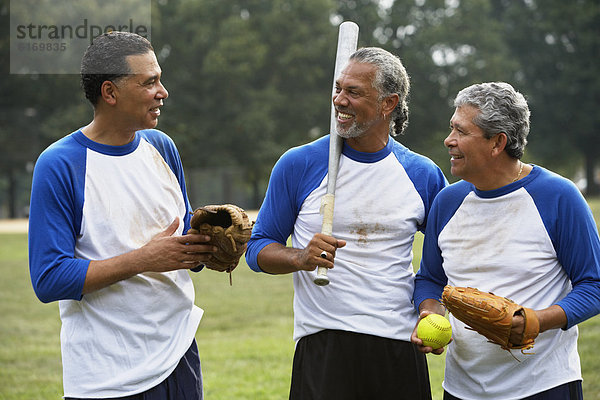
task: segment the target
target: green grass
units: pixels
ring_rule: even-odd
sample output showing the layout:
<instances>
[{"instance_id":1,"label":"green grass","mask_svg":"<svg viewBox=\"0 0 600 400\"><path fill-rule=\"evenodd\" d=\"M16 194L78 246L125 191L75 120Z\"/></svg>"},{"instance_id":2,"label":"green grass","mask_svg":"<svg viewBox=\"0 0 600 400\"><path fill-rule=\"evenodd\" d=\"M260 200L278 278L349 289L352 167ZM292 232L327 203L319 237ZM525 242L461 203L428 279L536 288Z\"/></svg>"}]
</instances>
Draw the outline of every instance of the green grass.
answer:
<instances>
[{"instance_id":1,"label":"green grass","mask_svg":"<svg viewBox=\"0 0 600 400\"><path fill-rule=\"evenodd\" d=\"M43 304L38 301L33 292L29 279L27 259L27 238L25 234L15 235L1 234L0 239L0 273L2 277L0 281L0 313L2 320L0 328L0 399L34 400L41 399L58 399L62 393L59 332L60 326L57 304Z\"/></svg>"},{"instance_id":2,"label":"green grass","mask_svg":"<svg viewBox=\"0 0 600 400\"><path fill-rule=\"evenodd\" d=\"M196 289L196 303L206 311L197 333L204 376L206 400L278 400L287 398L294 346L292 339L293 320L292 311L292 287L291 276L269 276L252 272L243 264L233 272L233 287L229 286L228 275L206 270L193 276ZM0 314L3 320L0 329L0 400L34 400L59 399L62 393L59 333L60 325L57 303L43 304L36 299L30 284L27 261L27 239L25 234L0 234ZM595 351L596 344L600 342L600 317L594 317L580 325L579 353L581 354L585 399L600 399L600 360ZM432 389L435 400L441 399L444 362L444 356L428 356ZM419 263L422 235L416 236L414 265ZM596 220L600 222L600 199L590 200Z\"/></svg>"}]
</instances>

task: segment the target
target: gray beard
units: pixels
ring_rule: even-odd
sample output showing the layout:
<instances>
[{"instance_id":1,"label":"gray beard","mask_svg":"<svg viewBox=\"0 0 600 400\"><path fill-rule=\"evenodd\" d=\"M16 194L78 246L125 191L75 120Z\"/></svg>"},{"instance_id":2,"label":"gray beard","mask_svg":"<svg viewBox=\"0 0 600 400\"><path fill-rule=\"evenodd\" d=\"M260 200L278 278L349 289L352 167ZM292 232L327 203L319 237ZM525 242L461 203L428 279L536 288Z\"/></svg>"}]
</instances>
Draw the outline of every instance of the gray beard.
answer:
<instances>
[{"instance_id":1,"label":"gray beard","mask_svg":"<svg viewBox=\"0 0 600 400\"><path fill-rule=\"evenodd\" d=\"M345 130L340 129L340 125L338 122L336 125L336 130L338 135L344 139L355 138L363 136L371 126L375 124L376 121L373 120L366 123L361 124L354 122L348 129L344 131Z\"/></svg>"}]
</instances>

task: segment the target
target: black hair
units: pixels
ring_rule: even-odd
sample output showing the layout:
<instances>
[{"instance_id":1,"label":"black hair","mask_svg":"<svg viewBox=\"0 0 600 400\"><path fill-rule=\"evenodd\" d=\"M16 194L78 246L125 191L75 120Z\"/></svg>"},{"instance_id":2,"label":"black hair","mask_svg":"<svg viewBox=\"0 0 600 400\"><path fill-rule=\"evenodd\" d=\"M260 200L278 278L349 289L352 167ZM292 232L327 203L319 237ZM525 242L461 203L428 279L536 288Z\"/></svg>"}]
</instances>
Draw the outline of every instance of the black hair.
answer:
<instances>
[{"instance_id":1,"label":"black hair","mask_svg":"<svg viewBox=\"0 0 600 400\"><path fill-rule=\"evenodd\" d=\"M127 60L127 56L145 54L154 50L149 41L145 38L134 33L126 32L115 31L97 36L87 49L83 56L81 66L81 85L84 91L86 98L91 102L93 106L97 105L98 99L101 94L100 90L103 82L114 80L131 73Z\"/></svg>"}]
</instances>

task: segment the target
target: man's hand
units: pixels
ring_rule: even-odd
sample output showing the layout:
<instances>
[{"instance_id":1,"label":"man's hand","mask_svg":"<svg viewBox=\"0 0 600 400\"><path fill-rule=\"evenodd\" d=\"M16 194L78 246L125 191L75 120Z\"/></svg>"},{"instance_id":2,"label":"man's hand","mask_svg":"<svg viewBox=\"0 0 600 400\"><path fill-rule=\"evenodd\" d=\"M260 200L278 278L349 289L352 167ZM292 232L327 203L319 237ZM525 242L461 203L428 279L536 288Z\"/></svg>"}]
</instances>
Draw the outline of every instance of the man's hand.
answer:
<instances>
[{"instance_id":1,"label":"man's hand","mask_svg":"<svg viewBox=\"0 0 600 400\"><path fill-rule=\"evenodd\" d=\"M295 255L295 263L297 270L303 270L310 271L314 270L318 267L333 268L335 255L337 249L345 246L347 242L320 233L316 233L306 247Z\"/></svg>"},{"instance_id":2,"label":"man's hand","mask_svg":"<svg viewBox=\"0 0 600 400\"><path fill-rule=\"evenodd\" d=\"M216 251L216 247L206 243L210 240L210 236L199 234L189 234L181 236L173 236L179 225L179 220L177 217L168 228L151 239L152 240L136 251L140 261L141 272L165 272L180 269L189 269L194 268L207 261L212 253Z\"/></svg>"},{"instance_id":3,"label":"man's hand","mask_svg":"<svg viewBox=\"0 0 600 400\"><path fill-rule=\"evenodd\" d=\"M273 274L282 274L295 272L303 270L308 271L313 271L318 267L333 268L336 250L346 245L346 241L337 239L331 236L316 233L304 249L289 248L278 243L272 243L264 247L260 252L258 256L258 264L263 271Z\"/></svg>"},{"instance_id":4,"label":"man's hand","mask_svg":"<svg viewBox=\"0 0 600 400\"><path fill-rule=\"evenodd\" d=\"M140 248L105 260L92 260L89 265L82 291L83 294L98 290L120 281L127 279L144 272L164 272L181 269L191 269L201 264L209 258L211 253L216 250L214 246L205 244L211 239L205 235L196 235L174 236L180 222L179 218L175 218L171 225L153 238L146 244Z\"/></svg>"},{"instance_id":5,"label":"man's hand","mask_svg":"<svg viewBox=\"0 0 600 400\"><path fill-rule=\"evenodd\" d=\"M436 313L436 314L445 315L445 309L442 304L435 300L431 299L425 299L421 304L419 308L420 311L419 318L415 326L411 335L411 342L416 345L418 350L423 353L431 353L436 355L440 355L444 352L445 346L434 350L432 347L423 345L423 341L417 336L417 327L420 321L428 315ZM452 342L452 339L449 340Z\"/></svg>"}]
</instances>

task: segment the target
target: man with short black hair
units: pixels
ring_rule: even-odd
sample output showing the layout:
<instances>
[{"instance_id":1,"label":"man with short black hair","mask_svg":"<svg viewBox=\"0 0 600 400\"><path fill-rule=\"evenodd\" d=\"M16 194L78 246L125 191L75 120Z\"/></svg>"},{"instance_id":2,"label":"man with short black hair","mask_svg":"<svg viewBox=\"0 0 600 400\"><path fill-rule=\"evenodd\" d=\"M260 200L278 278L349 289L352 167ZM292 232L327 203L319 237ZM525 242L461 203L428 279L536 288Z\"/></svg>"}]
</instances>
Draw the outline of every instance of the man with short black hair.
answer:
<instances>
[{"instance_id":1,"label":"man with short black hair","mask_svg":"<svg viewBox=\"0 0 600 400\"><path fill-rule=\"evenodd\" d=\"M190 228L190 208L180 157L173 141L164 133L155 129L163 102L169 94L161 82L162 72L150 43L145 38L132 33L114 32L96 37L83 56L81 75L84 92L94 109L94 118L89 124L55 142L40 155L34 170L30 208L29 251L31 280L37 296L44 302L58 301L62 323L61 336L64 394L66 399L117 398L155 400L199 400L203 398L202 377L195 335L203 311L194 304L194 288L188 271L207 261L214 248L206 243L210 238L204 235L181 235Z\"/></svg>"}]
</instances>

